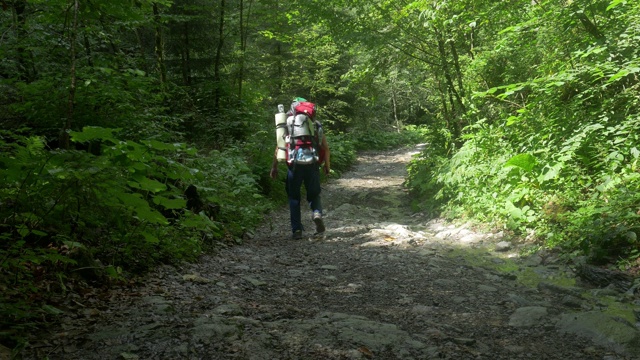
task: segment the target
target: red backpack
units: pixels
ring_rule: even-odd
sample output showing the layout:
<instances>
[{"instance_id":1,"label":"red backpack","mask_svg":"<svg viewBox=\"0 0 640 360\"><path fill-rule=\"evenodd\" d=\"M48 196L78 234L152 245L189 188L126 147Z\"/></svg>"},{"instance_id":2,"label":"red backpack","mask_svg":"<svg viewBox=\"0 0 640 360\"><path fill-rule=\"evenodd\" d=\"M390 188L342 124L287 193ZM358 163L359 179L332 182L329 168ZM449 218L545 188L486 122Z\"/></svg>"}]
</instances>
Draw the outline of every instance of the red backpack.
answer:
<instances>
[{"instance_id":1,"label":"red backpack","mask_svg":"<svg viewBox=\"0 0 640 360\"><path fill-rule=\"evenodd\" d=\"M296 102L292 104L292 107L295 112L295 114L305 114L311 118L312 119L316 118L315 117L316 111L316 107L314 103L308 102Z\"/></svg>"}]
</instances>

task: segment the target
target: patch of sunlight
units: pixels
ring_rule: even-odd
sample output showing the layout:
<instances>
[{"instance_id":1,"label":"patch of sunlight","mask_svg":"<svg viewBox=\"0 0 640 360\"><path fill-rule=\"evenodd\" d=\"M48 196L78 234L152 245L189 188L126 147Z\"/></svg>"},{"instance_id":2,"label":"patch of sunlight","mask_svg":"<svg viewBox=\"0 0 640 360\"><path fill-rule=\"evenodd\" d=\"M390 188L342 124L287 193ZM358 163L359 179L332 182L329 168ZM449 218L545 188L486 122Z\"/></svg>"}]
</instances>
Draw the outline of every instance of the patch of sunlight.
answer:
<instances>
[{"instance_id":1,"label":"patch of sunlight","mask_svg":"<svg viewBox=\"0 0 640 360\"><path fill-rule=\"evenodd\" d=\"M615 297L611 296L598 297L598 299L602 304L606 305L606 309L602 310L603 313L621 318L627 321L632 324L636 322L636 318L633 307L629 304L621 303L617 301Z\"/></svg>"},{"instance_id":2,"label":"patch of sunlight","mask_svg":"<svg viewBox=\"0 0 640 360\"><path fill-rule=\"evenodd\" d=\"M421 236L413 232L407 227L409 226L396 223L383 223L378 225L378 227L371 230L364 236L372 240L359 245L363 247L377 247L393 245L399 245L404 244Z\"/></svg>"},{"instance_id":3,"label":"patch of sunlight","mask_svg":"<svg viewBox=\"0 0 640 360\"><path fill-rule=\"evenodd\" d=\"M629 309L627 305L619 303L616 303L609 307L603 312L606 314L624 319L633 324L636 320L633 310Z\"/></svg>"},{"instance_id":4,"label":"patch of sunlight","mask_svg":"<svg viewBox=\"0 0 640 360\"><path fill-rule=\"evenodd\" d=\"M515 258L505 257L497 257L491 254L484 249L464 248L454 248L445 255L451 258L459 258L464 260L468 265L480 267L501 273L515 275L517 282L524 286L533 288L537 287L540 282L545 282L564 287L571 287L576 285L575 279L564 275L560 272L544 275L536 271L536 268L525 266L516 262Z\"/></svg>"}]
</instances>

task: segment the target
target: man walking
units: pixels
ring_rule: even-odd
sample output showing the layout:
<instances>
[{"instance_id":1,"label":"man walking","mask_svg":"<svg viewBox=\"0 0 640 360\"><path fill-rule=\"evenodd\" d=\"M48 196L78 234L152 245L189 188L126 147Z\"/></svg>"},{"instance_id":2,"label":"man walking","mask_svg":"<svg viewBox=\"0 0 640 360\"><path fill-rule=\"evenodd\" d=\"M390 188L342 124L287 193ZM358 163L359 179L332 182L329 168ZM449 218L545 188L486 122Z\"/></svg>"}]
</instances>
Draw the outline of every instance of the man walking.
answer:
<instances>
[{"instance_id":1,"label":"man walking","mask_svg":"<svg viewBox=\"0 0 640 360\"><path fill-rule=\"evenodd\" d=\"M287 153L287 175L285 187L288 196L292 234L292 239L301 239L303 228L301 217L301 188L304 183L307 195L306 199L312 211L312 218L315 225L317 234L323 233L325 229L322 213L320 177L319 169L320 165L326 175L330 174L330 150L320 122L315 119L315 106L302 98L295 98L290 111L287 113L289 126L288 133L290 137L289 147ZM278 162L277 157L278 147L276 147L274 154L270 175L272 179L276 179L278 175ZM304 111L304 113L297 113L307 104L313 107L313 111ZM304 126L310 127L306 130L299 130ZM316 154L308 156L304 154Z\"/></svg>"}]
</instances>

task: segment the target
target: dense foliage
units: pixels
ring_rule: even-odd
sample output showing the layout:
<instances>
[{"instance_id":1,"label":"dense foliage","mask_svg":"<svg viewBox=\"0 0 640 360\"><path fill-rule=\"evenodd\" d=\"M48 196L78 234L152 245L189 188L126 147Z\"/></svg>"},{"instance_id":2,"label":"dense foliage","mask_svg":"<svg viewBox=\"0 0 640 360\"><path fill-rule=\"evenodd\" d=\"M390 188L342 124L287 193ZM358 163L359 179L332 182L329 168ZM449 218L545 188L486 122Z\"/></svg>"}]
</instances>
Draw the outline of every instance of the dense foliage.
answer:
<instances>
[{"instance_id":1,"label":"dense foliage","mask_svg":"<svg viewBox=\"0 0 640 360\"><path fill-rule=\"evenodd\" d=\"M467 89L467 110L461 118L467 125L461 135L462 144L452 152L434 149L412 165L410 182L414 191L425 197L424 206L444 211L451 216L467 215L485 222L502 224L514 232L538 239L538 245L556 246L588 255L595 261L621 261L622 266L640 257L640 244L637 239L640 211L638 160L639 91L638 84L640 32L640 7L636 2L618 1L544 1L538 2L520 1L516 8L505 4L489 5L487 10L503 12L500 8L509 6L508 16L501 17L499 27L489 19L479 18L469 25L476 29L475 39L488 39L470 50L461 62L465 63L463 84Z\"/></svg>"}]
</instances>

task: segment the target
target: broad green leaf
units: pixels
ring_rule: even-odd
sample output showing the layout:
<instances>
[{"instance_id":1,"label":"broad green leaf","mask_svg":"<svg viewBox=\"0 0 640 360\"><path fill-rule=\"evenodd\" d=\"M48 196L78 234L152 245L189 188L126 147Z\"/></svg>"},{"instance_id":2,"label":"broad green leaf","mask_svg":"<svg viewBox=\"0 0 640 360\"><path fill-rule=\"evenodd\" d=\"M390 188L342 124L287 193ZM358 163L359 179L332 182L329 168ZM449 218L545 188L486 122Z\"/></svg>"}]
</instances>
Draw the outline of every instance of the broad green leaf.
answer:
<instances>
[{"instance_id":1,"label":"broad green leaf","mask_svg":"<svg viewBox=\"0 0 640 360\"><path fill-rule=\"evenodd\" d=\"M81 243L78 242L65 240L63 243L64 244L70 248L85 248L85 246Z\"/></svg>"},{"instance_id":2,"label":"broad green leaf","mask_svg":"<svg viewBox=\"0 0 640 360\"><path fill-rule=\"evenodd\" d=\"M145 147L133 141L128 140L120 143L120 151L126 155L130 159L134 161L139 161L148 162L150 157L149 150Z\"/></svg>"},{"instance_id":3,"label":"broad green leaf","mask_svg":"<svg viewBox=\"0 0 640 360\"><path fill-rule=\"evenodd\" d=\"M178 147L176 144L171 144L165 143L155 140L148 140L143 142L143 143L149 147L154 149L155 150L163 151L166 150L175 150L181 147L180 143Z\"/></svg>"},{"instance_id":4,"label":"broad green leaf","mask_svg":"<svg viewBox=\"0 0 640 360\"><path fill-rule=\"evenodd\" d=\"M182 199L171 199L161 196L155 196L153 200L154 203L158 205L162 206L166 209L182 209L186 207L186 200Z\"/></svg>"},{"instance_id":5,"label":"broad green leaf","mask_svg":"<svg viewBox=\"0 0 640 360\"><path fill-rule=\"evenodd\" d=\"M149 221L147 222L164 225L170 224L169 223L166 218L158 211L147 206L148 207L140 207L135 209L137 215L140 220Z\"/></svg>"},{"instance_id":6,"label":"broad green leaf","mask_svg":"<svg viewBox=\"0 0 640 360\"><path fill-rule=\"evenodd\" d=\"M166 185L156 180L148 178L148 177L140 175L135 175L131 177L135 180L128 182L128 185L134 188L149 191L155 193L166 190Z\"/></svg>"},{"instance_id":7,"label":"broad green leaf","mask_svg":"<svg viewBox=\"0 0 640 360\"><path fill-rule=\"evenodd\" d=\"M509 116L511 117L507 118L507 122L506 125L509 126L510 126L519 122L520 122L521 119L519 117L515 116Z\"/></svg>"},{"instance_id":8,"label":"broad green leaf","mask_svg":"<svg viewBox=\"0 0 640 360\"><path fill-rule=\"evenodd\" d=\"M505 209L512 219L519 219L523 217L523 211L517 207L510 201L507 200L505 203Z\"/></svg>"},{"instance_id":9,"label":"broad green leaf","mask_svg":"<svg viewBox=\"0 0 640 360\"><path fill-rule=\"evenodd\" d=\"M202 212L199 214L195 214L191 213L182 220L181 223L182 226L190 228L202 229L203 230L207 228L211 229L215 231L219 231L220 229L218 225L210 219Z\"/></svg>"},{"instance_id":10,"label":"broad green leaf","mask_svg":"<svg viewBox=\"0 0 640 360\"><path fill-rule=\"evenodd\" d=\"M128 169L130 171L128 172L134 173L137 171L145 171L150 168L150 165L143 163L139 162L135 162L130 165Z\"/></svg>"},{"instance_id":11,"label":"broad green leaf","mask_svg":"<svg viewBox=\"0 0 640 360\"><path fill-rule=\"evenodd\" d=\"M136 193L134 194L119 192L115 195L123 204L133 210L141 221L147 221L152 223L163 224L168 224L168 222L161 213L151 208L150 207L148 202L142 198L142 195Z\"/></svg>"},{"instance_id":12,"label":"broad green leaf","mask_svg":"<svg viewBox=\"0 0 640 360\"><path fill-rule=\"evenodd\" d=\"M615 81L618 79L626 76L630 74L630 71L627 69L622 69L619 71L606 81L610 83Z\"/></svg>"},{"instance_id":13,"label":"broad green leaf","mask_svg":"<svg viewBox=\"0 0 640 360\"><path fill-rule=\"evenodd\" d=\"M47 170L47 172L51 175L55 175L66 171L66 169L61 167L55 167L57 168L52 168ZM64 178L64 176L59 177L62 178Z\"/></svg>"},{"instance_id":14,"label":"broad green leaf","mask_svg":"<svg viewBox=\"0 0 640 360\"><path fill-rule=\"evenodd\" d=\"M607 156L607 160L615 160L622 161L624 160L624 156L619 152L617 151L613 151Z\"/></svg>"},{"instance_id":15,"label":"broad green leaf","mask_svg":"<svg viewBox=\"0 0 640 360\"><path fill-rule=\"evenodd\" d=\"M88 126L83 128L82 132L71 131L70 136L71 140L77 142L85 142L93 140L108 140L115 143L118 141L112 134L120 129L115 129L107 128L92 126Z\"/></svg>"},{"instance_id":16,"label":"broad green leaf","mask_svg":"<svg viewBox=\"0 0 640 360\"><path fill-rule=\"evenodd\" d=\"M118 273L116 269L112 266L108 266L104 268L108 276L112 278L116 278L118 277Z\"/></svg>"},{"instance_id":17,"label":"broad green leaf","mask_svg":"<svg viewBox=\"0 0 640 360\"><path fill-rule=\"evenodd\" d=\"M23 238L30 234L30 231L26 225L22 224L18 224L16 227L19 234L22 238Z\"/></svg>"},{"instance_id":18,"label":"broad green leaf","mask_svg":"<svg viewBox=\"0 0 640 360\"><path fill-rule=\"evenodd\" d=\"M624 3L625 4L626 4L626 0L612 0L610 4L606 9L606 11L609 11L613 9L619 5Z\"/></svg>"},{"instance_id":19,"label":"broad green leaf","mask_svg":"<svg viewBox=\"0 0 640 360\"><path fill-rule=\"evenodd\" d=\"M543 168L542 172L538 178L538 182L541 184L548 181L555 179L556 179L564 165L562 164L564 163L558 163L552 166L548 166L548 165Z\"/></svg>"},{"instance_id":20,"label":"broad green leaf","mask_svg":"<svg viewBox=\"0 0 640 360\"><path fill-rule=\"evenodd\" d=\"M532 171L536 163L536 158L532 155L524 153L526 154L520 154L513 157L507 161L504 165L506 167L515 166L513 167L518 167L528 172Z\"/></svg>"},{"instance_id":21,"label":"broad green leaf","mask_svg":"<svg viewBox=\"0 0 640 360\"><path fill-rule=\"evenodd\" d=\"M135 193L131 193L117 192L115 195L122 204L128 207L135 208L139 206L148 206L148 203L143 199L141 194Z\"/></svg>"},{"instance_id":22,"label":"broad green leaf","mask_svg":"<svg viewBox=\"0 0 640 360\"><path fill-rule=\"evenodd\" d=\"M148 243L153 244L158 244L160 241L155 235L150 233L146 231L141 232L142 235Z\"/></svg>"}]
</instances>

